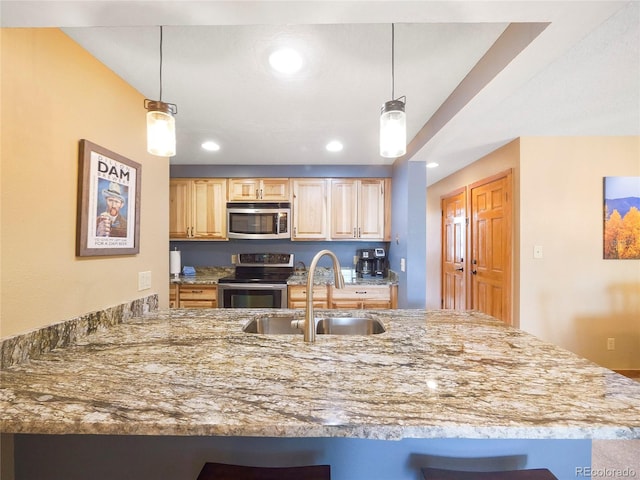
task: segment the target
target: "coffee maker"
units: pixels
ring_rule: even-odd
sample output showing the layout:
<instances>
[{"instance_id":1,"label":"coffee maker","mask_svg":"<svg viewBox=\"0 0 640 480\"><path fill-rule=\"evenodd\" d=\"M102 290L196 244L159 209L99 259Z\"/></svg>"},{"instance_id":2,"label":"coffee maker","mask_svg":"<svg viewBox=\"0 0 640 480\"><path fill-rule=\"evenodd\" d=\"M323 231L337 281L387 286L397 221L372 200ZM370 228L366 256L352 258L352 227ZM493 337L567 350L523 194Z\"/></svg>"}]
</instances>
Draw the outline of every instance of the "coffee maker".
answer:
<instances>
[{"instance_id":1,"label":"coffee maker","mask_svg":"<svg viewBox=\"0 0 640 480\"><path fill-rule=\"evenodd\" d=\"M375 248L373 249L358 249L357 252L356 274L358 278L385 278L388 274L388 262L384 248Z\"/></svg>"}]
</instances>

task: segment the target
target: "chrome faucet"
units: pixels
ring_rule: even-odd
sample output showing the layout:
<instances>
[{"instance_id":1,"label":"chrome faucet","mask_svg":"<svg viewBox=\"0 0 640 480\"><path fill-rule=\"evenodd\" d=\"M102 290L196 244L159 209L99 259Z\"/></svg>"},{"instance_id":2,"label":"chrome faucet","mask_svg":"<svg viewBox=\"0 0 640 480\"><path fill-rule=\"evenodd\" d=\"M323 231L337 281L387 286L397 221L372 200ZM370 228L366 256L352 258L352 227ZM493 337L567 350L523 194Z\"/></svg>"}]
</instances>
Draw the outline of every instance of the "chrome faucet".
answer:
<instances>
[{"instance_id":1,"label":"chrome faucet","mask_svg":"<svg viewBox=\"0 0 640 480\"><path fill-rule=\"evenodd\" d=\"M333 262L334 278L334 283L336 288L340 289L344 288L344 280L341 273L341 269L339 261L335 254L328 250L320 250L314 257L308 269L306 307L304 329L304 342L315 342L316 328L313 301L313 290L315 269L319 260L322 256L327 255L331 257Z\"/></svg>"}]
</instances>

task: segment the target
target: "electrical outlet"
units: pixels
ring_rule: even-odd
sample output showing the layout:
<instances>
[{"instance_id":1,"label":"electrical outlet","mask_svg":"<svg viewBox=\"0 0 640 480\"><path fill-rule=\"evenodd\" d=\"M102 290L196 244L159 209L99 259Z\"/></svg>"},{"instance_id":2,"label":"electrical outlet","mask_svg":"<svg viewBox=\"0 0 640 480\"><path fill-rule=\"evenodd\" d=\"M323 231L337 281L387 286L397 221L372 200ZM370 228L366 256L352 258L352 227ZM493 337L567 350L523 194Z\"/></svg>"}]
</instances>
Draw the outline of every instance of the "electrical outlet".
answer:
<instances>
[{"instance_id":1,"label":"electrical outlet","mask_svg":"<svg viewBox=\"0 0 640 480\"><path fill-rule=\"evenodd\" d=\"M231 261L232 265L238 264L237 263L237 254L232 254L231 257Z\"/></svg>"},{"instance_id":2,"label":"electrical outlet","mask_svg":"<svg viewBox=\"0 0 640 480\"><path fill-rule=\"evenodd\" d=\"M610 337L610 338L607 339L607 350L615 350L615 338Z\"/></svg>"},{"instance_id":3,"label":"electrical outlet","mask_svg":"<svg viewBox=\"0 0 640 480\"><path fill-rule=\"evenodd\" d=\"M406 270L406 260L405 258L401 258L400 261L400 270L403 272L407 271Z\"/></svg>"},{"instance_id":4,"label":"electrical outlet","mask_svg":"<svg viewBox=\"0 0 640 480\"><path fill-rule=\"evenodd\" d=\"M139 272L138 275L138 289L139 291L149 289L151 288L151 271L147 271L143 272Z\"/></svg>"},{"instance_id":5,"label":"electrical outlet","mask_svg":"<svg viewBox=\"0 0 640 480\"><path fill-rule=\"evenodd\" d=\"M543 247L539 245L535 245L533 249L533 255L534 259L542 259L543 257Z\"/></svg>"},{"instance_id":6,"label":"electrical outlet","mask_svg":"<svg viewBox=\"0 0 640 480\"><path fill-rule=\"evenodd\" d=\"M353 264L356 265L358 264L359 258L357 255L355 256L353 256Z\"/></svg>"}]
</instances>

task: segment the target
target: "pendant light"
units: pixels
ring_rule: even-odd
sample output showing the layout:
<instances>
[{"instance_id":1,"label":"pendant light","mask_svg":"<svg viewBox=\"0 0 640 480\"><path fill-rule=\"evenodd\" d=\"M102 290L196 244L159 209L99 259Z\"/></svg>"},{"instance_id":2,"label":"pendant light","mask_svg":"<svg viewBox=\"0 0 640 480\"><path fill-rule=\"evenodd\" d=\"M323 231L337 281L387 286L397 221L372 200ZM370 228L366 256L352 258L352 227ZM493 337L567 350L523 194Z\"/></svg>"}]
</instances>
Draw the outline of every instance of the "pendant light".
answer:
<instances>
[{"instance_id":1,"label":"pendant light","mask_svg":"<svg viewBox=\"0 0 640 480\"><path fill-rule=\"evenodd\" d=\"M147 110L147 151L152 155L168 157L176 155L176 148L175 120L174 116L177 112L177 106L173 104L162 102L162 60L163 28L164 27L160 26L160 97L157 101L146 99L144 101L144 105Z\"/></svg>"},{"instance_id":2,"label":"pendant light","mask_svg":"<svg viewBox=\"0 0 640 480\"><path fill-rule=\"evenodd\" d=\"M380 156L387 158L396 158L406 154L406 120L405 107L406 97L404 96L394 99L394 53L395 48L394 29L394 24L392 24L392 58L391 65L392 81L391 100L386 102L381 110L380 123Z\"/></svg>"}]
</instances>

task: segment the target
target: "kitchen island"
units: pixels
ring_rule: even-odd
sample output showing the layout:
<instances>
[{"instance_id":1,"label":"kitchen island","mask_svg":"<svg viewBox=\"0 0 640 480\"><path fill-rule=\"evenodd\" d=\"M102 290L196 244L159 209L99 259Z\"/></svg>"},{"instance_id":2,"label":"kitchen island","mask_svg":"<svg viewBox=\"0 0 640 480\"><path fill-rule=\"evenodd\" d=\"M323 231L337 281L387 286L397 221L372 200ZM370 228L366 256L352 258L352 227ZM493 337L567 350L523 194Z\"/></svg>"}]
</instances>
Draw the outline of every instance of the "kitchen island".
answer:
<instances>
[{"instance_id":1,"label":"kitchen island","mask_svg":"<svg viewBox=\"0 0 640 480\"><path fill-rule=\"evenodd\" d=\"M199 457L188 456L190 472L206 458L256 464L270 450L269 461L325 461L334 465L334 478L416 478L415 467L436 457L503 457L520 467L555 466L558 477L567 479L569 470L589 466L591 438L640 438L640 384L482 314L471 312L404 310L368 311L365 315L383 321L386 333L364 336L318 335L316 343L304 343L301 335L264 335L243 333L242 326L257 315L299 313L291 310L173 310L147 314L26 363L5 369L0 374L0 429L15 435L17 466L38 460L32 452L57 442L67 452L75 438L83 447L98 441L95 450L116 450L134 440L158 452L174 451L174 459L164 452L156 461L175 463L175 457L186 461L184 451L199 451ZM398 465L380 464L381 447L388 455L398 450ZM318 317L357 314L332 310L316 311ZM348 449L349 460L341 460L338 452ZM184 445L179 454L166 445Z\"/></svg>"}]
</instances>

